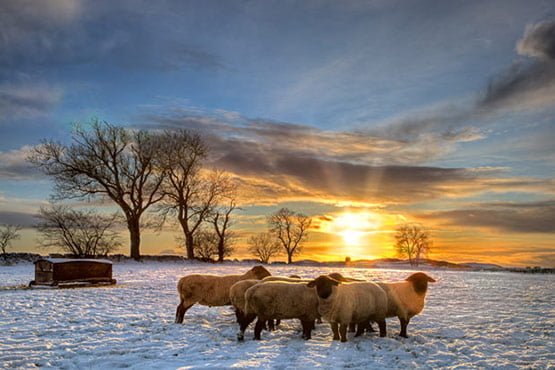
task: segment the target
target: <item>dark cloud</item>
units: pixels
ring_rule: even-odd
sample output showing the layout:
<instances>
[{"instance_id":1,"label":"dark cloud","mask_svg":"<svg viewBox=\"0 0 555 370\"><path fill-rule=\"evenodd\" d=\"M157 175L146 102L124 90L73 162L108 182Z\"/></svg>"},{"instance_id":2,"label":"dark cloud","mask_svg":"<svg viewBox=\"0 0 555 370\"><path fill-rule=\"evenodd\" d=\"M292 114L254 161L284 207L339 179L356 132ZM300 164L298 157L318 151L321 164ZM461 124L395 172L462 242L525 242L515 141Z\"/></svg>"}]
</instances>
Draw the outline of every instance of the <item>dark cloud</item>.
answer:
<instances>
[{"instance_id":1,"label":"dark cloud","mask_svg":"<svg viewBox=\"0 0 555 370\"><path fill-rule=\"evenodd\" d=\"M19 225L23 227L33 227L37 224L38 218L37 220L37 215L33 214L18 212L0 211L0 224L13 225Z\"/></svg>"},{"instance_id":2,"label":"dark cloud","mask_svg":"<svg viewBox=\"0 0 555 370\"><path fill-rule=\"evenodd\" d=\"M449 225L464 226L496 229L502 231L520 233L555 233L555 199L543 202L515 203L490 203L477 205L471 208L438 212L421 216L423 219L434 219Z\"/></svg>"},{"instance_id":3,"label":"dark cloud","mask_svg":"<svg viewBox=\"0 0 555 370\"><path fill-rule=\"evenodd\" d=\"M555 58L555 20L549 20L530 25L526 29L524 37L517 43L517 50L521 55L525 55L553 61Z\"/></svg>"},{"instance_id":4,"label":"dark cloud","mask_svg":"<svg viewBox=\"0 0 555 370\"><path fill-rule=\"evenodd\" d=\"M251 120L234 115L234 122L226 121L223 117L196 115L184 112L178 114L157 116L150 114L146 119L149 123L145 127L156 129L184 128L199 131L212 149L211 159L212 165L234 173L243 179L243 188L253 188L253 192L268 198L279 199L316 197L369 203L384 202L411 202L447 196L462 196L487 190L505 190L542 191L553 185L548 180L523 178L505 178L502 168L445 168L413 165L420 158L430 158L425 148L411 156L406 155L405 142L386 140L355 132L329 132L301 125L259 120Z\"/></svg>"},{"instance_id":5,"label":"dark cloud","mask_svg":"<svg viewBox=\"0 0 555 370\"><path fill-rule=\"evenodd\" d=\"M538 105L553 104L555 100L554 96L555 92L555 20L550 20L527 26L524 36L517 44L517 50L519 54L532 58L532 60L518 61L507 71L491 81L484 97L479 104L483 107L491 107L496 108L502 105L514 104L518 107L526 104L534 106Z\"/></svg>"},{"instance_id":6,"label":"dark cloud","mask_svg":"<svg viewBox=\"0 0 555 370\"><path fill-rule=\"evenodd\" d=\"M58 68L65 65L96 64L114 66L124 68L148 68L166 70L193 68L222 69L224 65L217 56L187 40L173 32L168 32L169 24L163 20L174 16L172 12L177 11L176 4L167 4L157 7L150 6L147 2L141 3L129 1L114 2L67 0L56 0L45 2L39 2L24 0L8 0L0 2L0 64L7 76L16 72L35 73L42 68ZM180 11L184 11L191 4L181 4Z\"/></svg>"}]
</instances>

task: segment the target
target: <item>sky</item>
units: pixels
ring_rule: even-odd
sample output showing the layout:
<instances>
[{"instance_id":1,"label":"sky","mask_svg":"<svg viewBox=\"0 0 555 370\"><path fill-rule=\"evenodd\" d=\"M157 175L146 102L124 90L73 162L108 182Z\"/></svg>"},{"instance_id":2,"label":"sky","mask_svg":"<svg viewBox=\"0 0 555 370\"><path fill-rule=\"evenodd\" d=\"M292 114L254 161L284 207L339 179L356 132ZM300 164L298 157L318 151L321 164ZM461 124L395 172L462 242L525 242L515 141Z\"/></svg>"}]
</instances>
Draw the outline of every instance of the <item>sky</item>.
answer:
<instances>
[{"instance_id":1,"label":"sky","mask_svg":"<svg viewBox=\"0 0 555 370\"><path fill-rule=\"evenodd\" d=\"M134 129L188 128L202 134L211 149L209 166L226 170L240 182L241 206L235 217L236 256L246 256L245 238L266 228L266 216L284 206L313 217L313 226L301 258L327 260L392 257L395 227L405 222L418 223L430 231L435 244L429 257L459 262L474 261L519 266L555 266L555 3L548 1L153 1L1 0L0 5L0 223L25 225L22 238L13 244L11 251L37 251L37 235L32 228L39 206L47 204L53 184L25 161L28 152L44 138L69 142L72 125L98 119ZM162 232L145 231L141 253L181 253L174 243L178 228L168 224Z\"/></svg>"}]
</instances>

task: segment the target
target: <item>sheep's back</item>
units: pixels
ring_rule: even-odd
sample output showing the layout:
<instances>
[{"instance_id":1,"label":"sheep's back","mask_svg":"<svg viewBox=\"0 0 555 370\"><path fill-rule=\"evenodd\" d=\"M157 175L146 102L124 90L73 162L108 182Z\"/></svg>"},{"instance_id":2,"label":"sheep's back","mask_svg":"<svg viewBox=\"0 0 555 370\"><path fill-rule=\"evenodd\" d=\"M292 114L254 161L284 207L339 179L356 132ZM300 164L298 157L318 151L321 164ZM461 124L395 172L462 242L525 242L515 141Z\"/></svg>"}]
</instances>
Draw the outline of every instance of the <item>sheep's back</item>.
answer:
<instances>
[{"instance_id":1,"label":"sheep's back","mask_svg":"<svg viewBox=\"0 0 555 370\"><path fill-rule=\"evenodd\" d=\"M178 287L181 298L187 300L194 300L200 304L208 306L221 306L230 304L229 294L229 290L233 284L243 279L243 275L224 275L226 276L194 274L181 278Z\"/></svg>"},{"instance_id":2,"label":"sheep's back","mask_svg":"<svg viewBox=\"0 0 555 370\"><path fill-rule=\"evenodd\" d=\"M314 290L308 287L303 283L266 282L249 288L245 294L246 298L246 310L251 313L267 318L284 319L301 318L314 319L318 317L318 300Z\"/></svg>"}]
</instances>

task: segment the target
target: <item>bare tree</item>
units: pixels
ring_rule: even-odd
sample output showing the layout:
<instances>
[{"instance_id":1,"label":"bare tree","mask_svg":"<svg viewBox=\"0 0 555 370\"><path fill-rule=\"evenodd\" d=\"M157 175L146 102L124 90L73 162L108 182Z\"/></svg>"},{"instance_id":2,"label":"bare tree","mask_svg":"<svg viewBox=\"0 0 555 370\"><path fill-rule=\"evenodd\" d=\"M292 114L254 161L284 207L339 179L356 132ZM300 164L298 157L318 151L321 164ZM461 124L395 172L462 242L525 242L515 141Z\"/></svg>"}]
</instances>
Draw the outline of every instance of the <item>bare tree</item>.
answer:
<instances>
[{"instance_id":1,"label":"bare tree","mask_svg":"<svg viewBox=\"0 0 555 370\"><path fill-rule=\"evenodd\" d=\"M215 207L211 221L212 225L214 226L214 230L217 240L218 262L223 262L224 257L231 255L233 251L232 243L234 235L230 230L230 226L232 226L231 218L231 214L237 207L234 194L230 193L225 199L227 203L223 205Z\"/></svg>"},{"instance_id":2,"label":"bare tree","mask_svg":"<svg viewBox=\"0 0 555 370\"><path fill-rule=\"evenodd\" d=\"M197 229L197 230L194 236L194 248L195 258L199 259L203 261L215 261L215 259L218 255L218 238L215 232L205 229ZM176 239L182 249L186 247L185 240L185 236L180 236L176 238Z\"/></svg>"},{"instance_id":3,"label":"bare tree","mask_svg":"<svg viewBox=\"0 0 555 370\"><path fill-rule=\"evenodd\" d=\"M301 252L302 247L302 243L306 241L308 237L308 230L311 224L311 218L301 213L297 213L286 208L282 208L268 218L271 233L274 234L287 254L289 264L292 263L292 256Z\"/></svg>"},{"instance_id":4,"label":"bare tree","mask_svg":"<svg viewBox=\"0 0 555 370\"><path fill-rule=\"evenodd\" d=\"M20 238L19 231L23 228L18 225L4 225L0 227L0 248L4 256L6 253L6 249L11 246L11 242Z\"/></svg>"},{"instance_id":5,"label":"bare tree","mask_svg":"<svg viewBox=\"0 0 555 370\"><path fill-rule=\"evenodd\" d=\"M37 225L38 231L42 234L41 245L46 248L59 248L66 252L78 257L93 256L104 256L122 246L118 234L111 229L116 221L117 214L108 216L99 214L91 210L76 210L64 205L57 204L53 204L48 207L41 207L38 216L41 220Z\"/></svg>"},{"instance_id":6,"label":"bare tree","mask_svg":"<svg viewBox=\"0 0 555 370\"><path fill-rule=\"evenodd\" d=\"M163 190L166 196L165 201L161 204L160 211L164 218L170 215L175 215L184 233L184 241L188 259L195 259L195 243L194 238L203 223L210 216L219 194L219 185L216 174L207 175L201 171L203 162L207 155L207 148L199 135L191 133L186 130L177 130L175 131L166 131L163 135L163 144L159 158L159 166L166 175L163 185Z\"/></svg>"},{"instance_id":7,"label":"bare tree","mask_svg":"<svg viewBox=\"0 0 555 370\"><path fill-rule=\"evenodd\" d=\"M249 252L258 258L262 263L267 264L269 263L270 258L279 255L281 251L281 247L276 238L270 233L266 232L262 232L251 236L247 241L249 245Z\"/></svg>"},{"instance_id":8,"label":"bare tree","mask_svg":"<svg viewBox=\"0 0 555 370\"><path fill-rule=\"evenodd\" d=\"M399 256L407 257L411 266L418 265L422 257L427 255L431 249L432 243L431 237L429 232L424 230L419 224L403 224L397 228L395 235L395 246Z\"/></svg>"},{"instance_id":9,"label":"bare tree","mask_svg":"<svg viewBox=\"0 0 555 370\"><path fill-rule=\"evenodd\" d=\"M121 208L125 216L130 236L130 256L135 259L140 260L141 218L148 208L161 200L163 196L159 191L164 177L162 171L157 171L154 161L160 146L155 135L143 130L130 131L106 122L94 121L87 130L79 126L75 127L70 145L52 141L43 141L41 146L36 147L28 159L46 174L54 178L57 199L102 197L109 198Z\"/></svg>"}]
</instances>

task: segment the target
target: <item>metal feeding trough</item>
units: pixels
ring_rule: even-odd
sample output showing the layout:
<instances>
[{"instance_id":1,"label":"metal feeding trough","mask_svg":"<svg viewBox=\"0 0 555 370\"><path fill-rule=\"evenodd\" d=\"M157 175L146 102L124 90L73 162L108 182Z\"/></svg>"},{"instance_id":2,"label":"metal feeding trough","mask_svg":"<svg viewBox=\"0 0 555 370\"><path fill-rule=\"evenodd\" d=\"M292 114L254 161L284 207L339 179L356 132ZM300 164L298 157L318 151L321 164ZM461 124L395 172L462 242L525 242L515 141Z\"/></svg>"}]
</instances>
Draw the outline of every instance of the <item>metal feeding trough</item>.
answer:
<instances>
[{"instance_id":1,"label":"metal feeding trough","mask_svg":"<svg viewBox=\"0 0 555 370\"><path fill-rule=\"evenodd\" d=\"M30 287L36 286L63 287L73 287L97 285L111 285L116 283L116 279L112 279L112 262L108 260L89 259L44 258L35 262L35 279L29 283Z\"/></svg>"}]
</instances>

